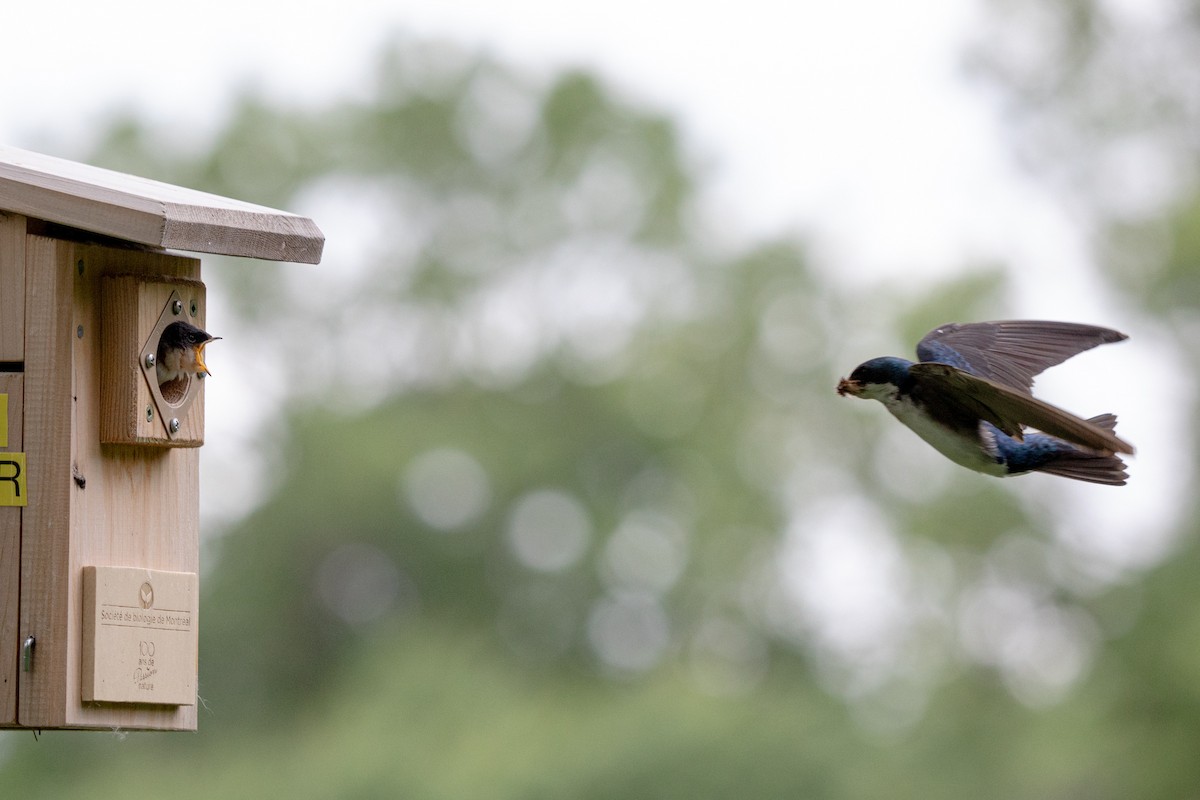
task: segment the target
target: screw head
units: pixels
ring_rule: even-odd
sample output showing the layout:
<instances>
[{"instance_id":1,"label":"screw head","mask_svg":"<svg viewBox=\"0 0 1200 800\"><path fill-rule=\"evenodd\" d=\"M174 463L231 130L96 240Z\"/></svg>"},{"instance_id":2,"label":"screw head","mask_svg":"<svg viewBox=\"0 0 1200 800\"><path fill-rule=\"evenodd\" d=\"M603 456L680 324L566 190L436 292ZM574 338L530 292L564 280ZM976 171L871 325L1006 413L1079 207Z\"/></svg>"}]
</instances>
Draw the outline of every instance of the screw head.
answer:
<instances>
[{"instance_id":1,"label":"screw head","mask_svg":"<svg viewBox=\"0 0 1200 800\"><path fill-rule=\"evenodd\" d=\"M190 314L192 317L196 317L198 313L198 304L197 300L193 298L190 302L189 309Z\"/></svg>"},{"instance_id":2,"label":"screw head","mask_svg":"<svg viewBox=\"0 0 1200 800\"><path fill-rule=\"evenodd\" d=\"M146 421L153 421L154 414L153 407L148 405L146 408Z\"/></svg>"},{"instance_id":3,"label":"screw head","mask_svg":"<svg viewBox=\"0 0 1200 800\"><path fill-rule=\"evenodd\" d=\"M177 433L181 426L179 418L172 418L169 422L169 429L172 434Z\"/></svg>"},{"instance_id":4,"label":"screw head","mask_svg":"<svg viewBox=\"0 0 1200 800\"><path fill-rule=\"evenodd\" d=\"M182 300L177 299L172 302L172 314L179 315L182 311L183 307Z\"/></svg>"},{"instance_id":5,"label":"screw head","mask_svg":"<svg viewBox=\"0 0 1200 800\"><path fill-rule=\"evenodd\" d=\"M155 367L156 363L156 357L154 353L147 353L144 358L144 361L146 368L151 368Z\"/></svg>"}]
</instances>

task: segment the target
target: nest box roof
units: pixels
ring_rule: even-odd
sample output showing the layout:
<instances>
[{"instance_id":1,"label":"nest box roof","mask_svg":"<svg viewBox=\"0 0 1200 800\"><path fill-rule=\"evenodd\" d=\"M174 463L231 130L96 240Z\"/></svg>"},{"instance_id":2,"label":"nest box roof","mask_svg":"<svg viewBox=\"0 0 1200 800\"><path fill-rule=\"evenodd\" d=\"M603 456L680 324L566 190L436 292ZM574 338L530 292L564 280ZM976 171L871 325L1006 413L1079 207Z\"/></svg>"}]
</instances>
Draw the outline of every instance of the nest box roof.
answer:
<instances>
[{"instance_id":1,"label":"nest box roof","mask_svg":"<svg viewBox=\"0 0 1200 800\"><path fill-rule=\"evenodd\" d=\"M170 249L304 263L319 263L325 238L311 218L79 163L0 145L0 211L7 211L145 245Z\"/></svg>"}]
</instances>

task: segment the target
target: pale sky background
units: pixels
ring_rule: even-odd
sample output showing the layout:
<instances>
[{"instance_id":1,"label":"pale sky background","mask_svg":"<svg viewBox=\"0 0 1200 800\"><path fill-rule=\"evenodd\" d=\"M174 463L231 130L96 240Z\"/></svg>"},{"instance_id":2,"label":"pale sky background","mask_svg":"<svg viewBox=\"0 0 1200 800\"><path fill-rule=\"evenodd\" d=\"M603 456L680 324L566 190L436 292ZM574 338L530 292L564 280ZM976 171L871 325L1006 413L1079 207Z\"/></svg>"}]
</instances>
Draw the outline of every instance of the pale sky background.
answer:
<instances>
[{"instance_id":1,"label":"pale sky background","mask_svg":"<svg viewBox=\"0 0 1200 800\"><path fill-rule=\"evenodd\" d=\"M975 1L929 0L903 4L866 0L838 3L749 0L734 7L672 0L617 0L602 4L549 3L544 0L409 2L405 0L349 0L337 3L209 1L201 8L132 0L102 4L55 2L21 5L6 12L5 28L20 32L0 54L6 75L0 134L9 144L72 151L113 107L133 107L177 129L206 132L220 121L234 85L253 84L279 97L304 101L346 92L365 74L377 45L395 33L465 42L532 69L583 65L598 71L628 96L679 117L697 156L715 167L715 205L755 236L800 224L865 275L907 268L934 269L960 263L963 252L985 254L1010 243L1029 191L1013 175L987 105L958 76L959 47L975 30Z\"/></svg>"},{"instance_id":2,"label":"pale sky background","mask_svg":"<svg viewBox=\"0 0 1200 800\"><path fill-rule=\"evenodd\" d=\"M1162 532L1184 489L1172 446L1185 422L1171 396L1193 388L1168 377L1173 356L1153 327L1099 287L1089 269L1085 243L1061 202L1014 167L988 96L960 74L961 48L979 33L979 0L848 0L841 2L746 0L735 5L677 0L610 0L604 3L454 0L343 0L339 3L210 0L199 5L127 0L87 3L47 0L5 8L0 141L67 157L76 155L115 108L133 109L184 134L202 136L220 124L235 88L249 84L283 100L314 101L350 91L367 73L379 45L393 35L440 38L481 49L528 70L582 66L598 73L627 97L678 118L693 156L711 171L706 207L751 239L788 230L804 236L821 267L847 281L921 280L951 273L969 261L1014 264L1019 283L1012 314L1109 324L1135 334L1131 342L1081 357L1038 381L1046 398L1081 412L1118 411L1123 434L1139 446L1131 485L1118 491L1047 479L1027 491L1034 497L1078 494L1086 525L1119 548ZM209 420L237 407L214 384L209 387ZM877 338L867 334L854 362L883 353L864 351ZM322 223L332 250L340 231ZM926 447L914 439L899 439L897 447Z\"/></svg>"}]
</instances>

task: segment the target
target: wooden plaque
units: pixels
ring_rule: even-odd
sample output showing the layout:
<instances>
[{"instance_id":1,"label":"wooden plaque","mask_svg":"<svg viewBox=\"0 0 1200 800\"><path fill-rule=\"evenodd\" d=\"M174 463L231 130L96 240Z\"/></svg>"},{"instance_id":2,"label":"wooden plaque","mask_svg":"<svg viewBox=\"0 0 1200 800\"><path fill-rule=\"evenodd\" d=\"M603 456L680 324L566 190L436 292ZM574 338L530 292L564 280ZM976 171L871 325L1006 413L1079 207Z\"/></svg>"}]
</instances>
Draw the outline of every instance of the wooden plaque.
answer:
<instances>
[{"instance_id":1,"label":"wooden plaque","mask_svg":"<svg viewBox=\"0 0 1200 800\"><path fill-rule=\"evenodd\" d=\"M198 576L194 573L158 571L140 568L85 566L83 584L82 701L89 702L131 703L185 706L195 704L198 648Z\"/></svg>"}]
</instances>

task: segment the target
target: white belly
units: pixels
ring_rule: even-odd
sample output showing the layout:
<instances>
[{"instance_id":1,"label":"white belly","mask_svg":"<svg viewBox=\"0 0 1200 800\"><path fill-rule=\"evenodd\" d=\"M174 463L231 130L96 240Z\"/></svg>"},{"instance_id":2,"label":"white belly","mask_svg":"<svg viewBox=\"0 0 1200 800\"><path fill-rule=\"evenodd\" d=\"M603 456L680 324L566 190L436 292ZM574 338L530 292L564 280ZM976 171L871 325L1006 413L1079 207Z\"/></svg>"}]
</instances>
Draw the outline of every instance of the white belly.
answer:
<instances>
[{"instance_id":1,"label":"white belly","mask_svg":"<svg viewBox=\"0 0 1200 800\"><path fill-rule=\"evenodd\" d=\"M982 443L978 437L970 438L959 436L936 423L905 399L888 398L881 401L896 418L946 457L960 465L979 472L1002 477L1007 474L1006 465L999 463L984 450Z\"/></svg>"}]
</instances>

